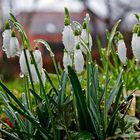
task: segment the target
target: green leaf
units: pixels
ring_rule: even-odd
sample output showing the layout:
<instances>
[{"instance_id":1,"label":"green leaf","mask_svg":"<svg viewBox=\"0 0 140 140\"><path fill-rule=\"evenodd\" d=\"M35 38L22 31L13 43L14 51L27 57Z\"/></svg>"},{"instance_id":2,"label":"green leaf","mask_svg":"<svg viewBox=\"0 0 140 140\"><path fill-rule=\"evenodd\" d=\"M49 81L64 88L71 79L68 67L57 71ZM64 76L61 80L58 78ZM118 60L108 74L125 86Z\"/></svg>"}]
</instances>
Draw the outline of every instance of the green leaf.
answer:
<instances>
[{"instance_id":1,"label":"green leaf","mask_svg":"<svg viewBox=\"0 0 140 140\"><path fill-rule=\"evenodd\" d=\"M95 103L98 105L99 101L98 100L98 96L97 98L98 94L98 89L99 83L98 78L99 80L98 75L98 68L96 64L94 67L93 63L91 66L92 70L91 83L92 84L91 87L91 96Z\"/></svg>"},{"instance_id":2,"label":"green leaf","mask_svg":"<svg viewBox=\"0 0 140 140\"><path fill-rule=\"evenodd\" d=\"M140 19L140 18L138 14L134 14L136 18L138 21L139 23Z\"/></svg>"},{"instance_id":3,"label":"green leaf","mask_svg":"<svg viewBox=\"0 0 140 140\"><path fill-rule=\"evenodd\" d=\"M38 100L41 104L42 100L42 99L34 90L30 89L31 92L36 100Z\"/></svg>"},{"instance_id":4,"label":"green leaf","mask_svg":"<svg viewBox=\"0 0 140 140\"><path fill-rule=\"evenodd\" d=\"M13 140L22 140L19 138L15 135L10 132L9 132L5 130L2 130L0 127L0 132L1 132L8 137L12 138L10 139Z\"/></svg>"},{"instance_id":5,"label":"green leaf","mask_svg":"<svg viewBox=\"0 0 140 140\"><path fill-rule=\"evenodd\" d=\"M83 131L76 133L76 132L72 134L72 139L75 140L92 140L94 138L92 134L88 132L84 131Z\"/></svg>"},{"instance_id":6,"label":"green leaf","mask_svg":"<svg viewBox=\"0 0 140 140\"><path fill-rule=\"evenodd\" d=\"M121 21L121 19L119 19L113 27L109 38L109 43L111 43L113 39L116 32L118 26Z\"/></svg>"},{"instance_id":7,"label":"green leaf","mask_svg":"<svg viewBox=\"0 0 140 140\"><path fill-rule=\"evenodd\" d=\"M9 96L18 104L20 108L24 110L24 112L28 112L20 102L15 96L5 85L0 82L0 85Z\"/></svg>"},{"instance_id":8,"label":"green leaf","mask_svg":"<svg viewBox=\"0 0 140 140\"><path fill-rule=\"evenodd\" d=\"M39 131L40 131L48 137L48 140L49 140L50 136L49 132L46 131L39 123L35 118L33 118L29 115L24 112L13 105L14 104L9 103L12 108L20 114L22 115L27 119L35 126L37 127Z\"/></svg>"},{"instance_id":9,"label":"green leaf","mask_svg":"<svg viewBox=\"0 0 140 140\"><path fill-rule=\"evenodd\" d=\"M9 13L11 17L14 22L17 22L16 18L11 12Z\"/></svg>"},{"instance_id":10,"label":"green leaf","mask_svg":"<svg viewBox=\"0 0 140 140\"><path fill-rule=\"evenodd\" d=\"M80 127L82 130L88 129L86 130L90 129L90 125L89 121L90 121L88 112L86 102L86 98L83 93L80 83L76 74L73 69L69 66L68 67L68 74L73 88L74 94L76 98L76 105L78 113L78 116Z\"/></svg>"},{"instance_id":11,"label":"green leaf","mask_svg":"<svg viewBox=\"0 0 140 140\"><path fill-rule=\"evenodd\" d=\"M107 112L109 110L114 99L117 93L119 85L121 80L122 74L123 71L121 71L119 75L113 88L107 101Z\"/></svg>"},{"instance_id":12,"label":"green leaf","mask_svg":"<svg viewBox=\"0 0 140 140\"><path fill-rule=\"evenodd\" d=\"M62 75L62 76L58 90L58 106L59 108L63 105L65 100L65 94L66 96L65 92L66 94L66 89L67 77L67 73L64 71Z\"/></svg>"},{"instance_id":13,"label":"green leaf","mask_svg":"<svg viewBox=\"0 0 140 140\"><path fill-rule=\"evenodd\" d=\"M46 70L45 73L46 77L53 89L56 94L58 95L58 91L56 90L55 86L48 73L47 72Z\"/></svg>"},{"instance_id":14,"label":"green leaf","mask_svg":"<svg viewBox=\"0 0 140 140\"><path fill-rule=\"evenodd\" d=\"M122 82L118 90L119 90L116 96L115 102L113 108L112 106L113 109L111 113L110 120L108 124L108 126L106 132L106 136L114 135L116 129L116 125L117 125L115 122L115 118L118 111L120 107L119 103L122 92L123 86L123 82Z\"/></svg>"}]
</instances>

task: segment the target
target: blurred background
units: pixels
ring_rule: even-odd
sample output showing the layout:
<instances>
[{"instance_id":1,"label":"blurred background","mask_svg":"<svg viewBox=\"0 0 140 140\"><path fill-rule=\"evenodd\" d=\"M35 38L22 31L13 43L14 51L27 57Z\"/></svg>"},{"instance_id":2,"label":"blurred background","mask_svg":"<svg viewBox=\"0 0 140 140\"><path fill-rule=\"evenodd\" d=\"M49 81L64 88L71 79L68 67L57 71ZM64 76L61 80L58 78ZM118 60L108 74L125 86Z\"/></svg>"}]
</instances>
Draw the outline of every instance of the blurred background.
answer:
<instances>
[{"instance_id":1,"label":"blurred background","mask_svg":"<svg viewBox=\"0 0 140 140\"><path fill-rule=\"evenodd\" d=\"M3 25L5 20L9 18L9 12L12 12L16 16L18 20L25 28L30 38L33 47L33 40L39 38L45 39L51 45L52 49L55 54L56 61L62 66L63 49L62 38L63 24L64 16L63 11L64 13L64 7L66 7L70 10L71 21L77 21L82 23L86 13L89 13L91 20L90 27L93 40L93 48L92 46L93 59L95 59L99 62L100 61L99 54L97 50L96 42L96 38L98 35L103 45L103 47L107 47L107 42L105 34L106 29L110 30L114 24L118 19L122 19L119 29L124 35L128 50L128 54L131 57L131 42L132 30L133 26L136 22L134 15L135 13L140 14L140 0L0 0L0 78L6 80L14 79L15 75L20 74L19 63L19 58L17 57L8 60L2 50L2 39ZM45 69L49 72L54 72L54 68L50 57L48 52L42 47L42 51L44 60L44 65Z\"/></svg>"}]
</instances>

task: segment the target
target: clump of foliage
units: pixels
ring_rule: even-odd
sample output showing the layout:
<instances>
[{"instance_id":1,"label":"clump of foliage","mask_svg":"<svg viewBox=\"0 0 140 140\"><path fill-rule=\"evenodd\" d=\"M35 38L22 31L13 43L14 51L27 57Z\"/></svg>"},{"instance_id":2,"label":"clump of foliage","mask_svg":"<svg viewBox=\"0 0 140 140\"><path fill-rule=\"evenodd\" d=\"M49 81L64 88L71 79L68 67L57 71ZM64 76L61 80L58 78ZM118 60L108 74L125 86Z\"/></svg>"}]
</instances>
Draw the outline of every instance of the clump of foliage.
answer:
<instances>
[{"instance_id":1,"label":"clump of foliage","mask_svg":"<svg viewBox=\"0 0 140 140\"><path fill-rule=\"evenodd\" d=\"M82 26L78 22L74 22L74 33L70 23L70 17L68 9L65 8L64 20L63 43L65 47L63 60L64 66L64 70L61 74L55 62L54 54L46 41L41 39L35 40L35 46L32 50L29 39L23 27L16 19L13 14L10 14L11 18L9 22L6 23L4 37L4 50L9 58L18 55L20 58L21 77L24 77L25 89L22 93L22 98L20 101L11 90L6 87L1 80L0 85L1 89L0 94L5 103L3 107L3 110L10 120L13 126L8 126L5 122L1 121L2 125L1 131L4 137L11 139L21 140L28 139L35 140L39 139L46 140L53 139L57 140L68 139L85 139L89 140L93 139L104 140L108 137L114 136L126 133L129 127L126 127L126 115L134 96L133 93L127 96L123 96L123 90L126 83L124 79L125 75L124 68L118 66L117 59L118 59L113 48L114 36L121 40L122 36L116 31L119 24L120 20L113 26L111 33L107 33L108 43L108 47L104 54L102 48L100 48L103 66L103 68L101 68L92 60L91 53L92 40L89 27L90 18L87 13ZM58 85L55 85L50 76L43 68L41 53L38 49L39 47L39 43L42 43L50 53L53 62L56 70L57 80ZM114 53L113 56L118 71L116 73L116 69L110 62L109 56L111 52ZM18 41L14 30L19 32L22 44L22 48L19 47ZM126 65L125 56L121 56L122 54L119 57ZM100 78L100 72L105 76L103 82ZM51 89L47 89L46 81L51 85ZM9 24L10 21L12 25L12 35L11 32L11 28ZM110 78L111 74L115 74L114 78ZM83 53L86 56L84 61ZM123 121L124 126L120 126ZM6 41L9 41L9 45Z\"/></svg>"}]
</instances>

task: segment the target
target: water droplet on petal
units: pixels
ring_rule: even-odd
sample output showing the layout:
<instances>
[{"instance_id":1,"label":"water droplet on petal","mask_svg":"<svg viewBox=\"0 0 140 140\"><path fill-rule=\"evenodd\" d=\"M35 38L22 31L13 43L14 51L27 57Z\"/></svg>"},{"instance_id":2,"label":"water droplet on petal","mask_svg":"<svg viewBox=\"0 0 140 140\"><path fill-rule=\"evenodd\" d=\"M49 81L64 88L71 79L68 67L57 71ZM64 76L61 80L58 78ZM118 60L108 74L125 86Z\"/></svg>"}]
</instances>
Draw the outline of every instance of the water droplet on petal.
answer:
<instances>
[{"instance_id":1,"label":"water droplet on petal","mask_svg":"<svg viewBox=\"0 0 140 140\"><path fill-rule=\"evenodd\" d=\"M24 74L22 73L20 73L19 76L20 78L24 78Z\"/></svg>"}]
</instances>

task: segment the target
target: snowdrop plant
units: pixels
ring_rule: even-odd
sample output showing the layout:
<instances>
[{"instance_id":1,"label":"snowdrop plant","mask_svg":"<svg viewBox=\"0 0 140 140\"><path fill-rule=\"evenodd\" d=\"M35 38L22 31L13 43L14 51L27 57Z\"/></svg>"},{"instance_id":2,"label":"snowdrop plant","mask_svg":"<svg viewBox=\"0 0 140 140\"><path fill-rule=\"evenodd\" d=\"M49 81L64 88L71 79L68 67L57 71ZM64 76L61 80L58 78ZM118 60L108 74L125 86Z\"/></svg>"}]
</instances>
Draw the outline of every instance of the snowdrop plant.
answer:
<instances>
[{"instance_id":1,"label":"snowdrop plant","mask_svg":"<svg viewBox=\"0 0 140 140\"><path fill-rule=\"evenodd\" d=\"M48 140L55 139L53 140L70 139L87 139L105 140L106 138L116 134L116 130L119 129L119 123L116 118L120 115L120 121L123 121L131 102L133 98L133 93L121 101L124 81L122 79L123 70L121 69L115 80L114 84L110 89L109 84L110 79L109 76L110 60L109 58L114 37L116 33L116 30L120 22L120 20L116 23L108 37L108 45L104 67L105 75L105 79L103 83L100 83L98 65L92 60L91 51L92 41L91 41L89 25L90 21L89 15L87 14L84 20L83 27L77 33L77 28L75 28L75 36L70 24L70 17L68 9L65 7L64 20L64 27L62 41L65 47L63 59L63 64L65 69L60 79L60 75L54 58L54 54L51 49L51 48L47 42L41 39L35 40L35 50L32 49L29 38L24 29L12 14L10 14L12 23L15 29L19 30L20 38L23 45L19 60L20 62L21 71L25 76L25 90L22 94L22 101L18 100L14 94L0 81L0 87L3 89L0 94L6 104L4 108L4 111L10 119L15 129L10 128L2 121L3 127L0 131L11 139L37 139ZM58 80L58 88L56 86L47 72L43 70L43 63L41 53L38 49L39 43L41 43L46 47L49 52L55 67ZM51 86L50 90L45 87L46 78ZM39 82L39 91L36 86L36 82ZM82 47L84 48L85 60L82 51ZM124 110L124 114L120 114L120 110ZM79 79L79 74L83 79ZM82 83L85 79L86 83ZM20 119L22 115L24 119ZM81 35L80 32L84 32Z\"/></svg>"}]
</instances>

